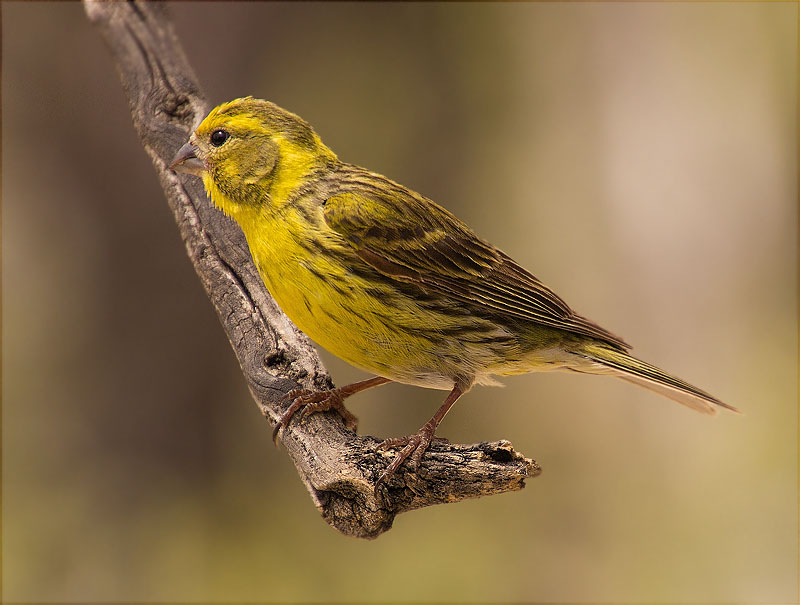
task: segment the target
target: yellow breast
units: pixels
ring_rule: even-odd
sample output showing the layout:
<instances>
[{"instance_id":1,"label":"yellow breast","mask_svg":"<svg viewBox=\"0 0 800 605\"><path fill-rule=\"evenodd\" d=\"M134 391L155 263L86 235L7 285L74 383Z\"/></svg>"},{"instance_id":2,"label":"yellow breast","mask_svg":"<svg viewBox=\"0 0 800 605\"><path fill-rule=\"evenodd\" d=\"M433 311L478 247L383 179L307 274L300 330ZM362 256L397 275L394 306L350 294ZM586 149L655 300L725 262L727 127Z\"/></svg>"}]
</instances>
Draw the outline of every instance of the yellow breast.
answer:
<instances>
[{"instance_id":1,"label":"yellow breast","mask_svg":"<svg viewBox=\"0 0 800 605\"><path fill-rule=\"evenodd\" d=\"M262 216L256 221L241 221L253 258L267 288L281 308L299 329L330 352L357 367L400 381L431 386L432 382L442 382L441 388L451 388L452 380L431 376L430 368L436 365L434 346L424 337L405 324L434 325L438 318L425 317L410 299L403 299L401 304L407 308L398 309L398 296L384 284L368 280L350 272L348 263L359 262L354 253L337 234L325 230L323 222L311 226L298 209L290 208L279 216ZM379 295L382 288L387 296ZM391 296L392 306L386 303Z\"/></svg>"}]
</instances>

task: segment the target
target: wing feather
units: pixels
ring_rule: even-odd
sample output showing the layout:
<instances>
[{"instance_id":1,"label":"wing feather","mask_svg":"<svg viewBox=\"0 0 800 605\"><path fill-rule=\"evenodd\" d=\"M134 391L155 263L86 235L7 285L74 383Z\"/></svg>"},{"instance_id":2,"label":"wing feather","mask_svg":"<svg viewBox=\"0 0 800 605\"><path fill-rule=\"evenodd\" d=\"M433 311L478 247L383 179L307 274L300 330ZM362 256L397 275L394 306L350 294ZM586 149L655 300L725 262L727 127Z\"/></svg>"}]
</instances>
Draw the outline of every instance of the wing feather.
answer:
<instances>
[{"instance_id":1,"label":"wing feather","mask_svg":"<svg viewBox=\"0 0 800 605\"><path fill-rule=\"evenodd\" d=\"M385 276L405 282L409 282L451 298L454 304L470 305L485 313L508 319L525 320L595 338L623 349L630 348L623 340L571 310L565 302L535 277L502 252L479 238L460 220L433 202L398 186L383 188L371 186L359 187L355 178L346 191L329 197L324 203L323 214L327 225L342 236L352 247L359 257ZM372 181L378 177L370 174Z\"/></svg>"}]
</instances>

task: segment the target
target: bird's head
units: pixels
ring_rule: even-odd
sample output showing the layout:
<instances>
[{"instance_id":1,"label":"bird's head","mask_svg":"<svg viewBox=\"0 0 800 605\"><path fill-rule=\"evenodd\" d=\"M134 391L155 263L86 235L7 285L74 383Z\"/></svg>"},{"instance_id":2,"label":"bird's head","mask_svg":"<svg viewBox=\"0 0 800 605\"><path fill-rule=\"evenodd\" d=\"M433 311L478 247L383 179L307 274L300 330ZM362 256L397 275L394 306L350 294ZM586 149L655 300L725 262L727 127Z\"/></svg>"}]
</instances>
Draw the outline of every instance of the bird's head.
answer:
<instances>
[{"instance_id":1,"label":"bird's head","mask_svg":"<svg viewBox=\"0 0 800 605\"><path fill-rule=\"evenodd\" d=\"M170 166L173 170L201 177L208 193L216 205L227 214L235 216L242 209L266 204L281 205L312 170L336 161L336 156L324 145L308 123L299 117L267 101L246 97L223 104L212 110L178 152Z\"/></svg>"}]
</instances>

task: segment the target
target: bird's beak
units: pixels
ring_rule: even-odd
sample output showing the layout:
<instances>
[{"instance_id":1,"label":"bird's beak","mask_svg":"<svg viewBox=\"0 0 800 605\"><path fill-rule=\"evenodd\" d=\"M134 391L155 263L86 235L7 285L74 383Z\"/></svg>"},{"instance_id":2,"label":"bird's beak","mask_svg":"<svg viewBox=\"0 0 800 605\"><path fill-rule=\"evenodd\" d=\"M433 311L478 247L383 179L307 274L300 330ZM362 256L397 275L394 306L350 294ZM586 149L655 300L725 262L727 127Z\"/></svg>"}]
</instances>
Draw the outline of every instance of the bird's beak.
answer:
<instances>
[{"instance_id":1,"label":"bird's beak","mask_svg":"<svg viewBox=\"0 0 800 605\"><path fill-rule=\"evenodd\" d=\"M188 142L180 148L169 167L173 171L180 173L192 174L200 177L205 169L204 162L197 157L197 148L189 142Z\"/></svg>"}]
</instances>

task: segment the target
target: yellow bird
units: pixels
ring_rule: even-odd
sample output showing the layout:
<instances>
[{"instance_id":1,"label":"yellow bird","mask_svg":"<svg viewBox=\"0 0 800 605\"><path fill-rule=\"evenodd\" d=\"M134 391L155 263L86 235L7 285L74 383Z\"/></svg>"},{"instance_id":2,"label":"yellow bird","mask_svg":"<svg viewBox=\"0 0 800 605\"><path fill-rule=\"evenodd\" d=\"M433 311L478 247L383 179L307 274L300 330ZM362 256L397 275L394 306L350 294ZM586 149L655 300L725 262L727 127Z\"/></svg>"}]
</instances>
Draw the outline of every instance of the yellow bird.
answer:
<instances>
[{"instance_id":1,"label":"yellow bird","mask_svg":"<svg viewBox=\"0 0 800 605\"><path fill-rule=\"evenodd\" d=\"M305 413L337 408L352 428L356 418L343 406L344 399L360 391L392 381L450 392L436 414L414 435L383 441L382 447L403 446L379 481L386 481L409 456L416 466L434 437L437 427L456 400L475 384L497 384L493 377L547 370L564 370L615 376L646 387L698 411L712 415L718 406L738 411L708 393L629 354L625 341L573 311L560 297L499 249L479 238L466 224L427 198L383 176L339 160L302 118L269 102L247 97L218 106L206 117L177 154L170 168L200 177L214 205L240 225L265 286L291 320L314 341L349 363L378 376L326 392L292 391L292 403L275 428L275 436L301 407Z\"/></svg>"}]
</instances>

